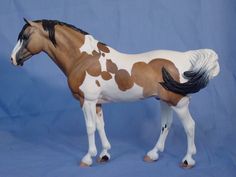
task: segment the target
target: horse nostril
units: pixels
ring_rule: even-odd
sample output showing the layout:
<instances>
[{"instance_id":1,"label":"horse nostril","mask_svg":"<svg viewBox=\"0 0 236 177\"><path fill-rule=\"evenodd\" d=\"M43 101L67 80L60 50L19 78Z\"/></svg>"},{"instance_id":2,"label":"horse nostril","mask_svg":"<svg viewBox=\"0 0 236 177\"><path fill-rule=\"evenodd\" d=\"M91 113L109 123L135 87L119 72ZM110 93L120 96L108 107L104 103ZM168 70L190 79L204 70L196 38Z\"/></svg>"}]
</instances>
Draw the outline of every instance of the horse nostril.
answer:
<instances>
[{"instance_id":1,"label":"horse nostril","mask_svg":"<svg viewBox=\"0 0 236 177\"><path fill-rule=\"evenodd\" d=\"M13 58L11 56L11 61L13 61Z\"/></svg>"}]
</instances>

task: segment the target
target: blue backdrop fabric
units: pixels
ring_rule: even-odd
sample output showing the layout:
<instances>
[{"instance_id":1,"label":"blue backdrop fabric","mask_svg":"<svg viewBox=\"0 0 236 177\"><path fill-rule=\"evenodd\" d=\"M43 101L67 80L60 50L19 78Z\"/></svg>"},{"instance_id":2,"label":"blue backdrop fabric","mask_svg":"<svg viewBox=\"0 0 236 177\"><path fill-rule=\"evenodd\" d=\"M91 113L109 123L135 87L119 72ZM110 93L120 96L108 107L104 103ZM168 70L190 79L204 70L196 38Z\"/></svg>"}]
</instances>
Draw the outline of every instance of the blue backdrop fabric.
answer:
<instances>
[{"instance_id":1,"label":"blue backdrop fabric","mask_svg":"<svg viewBox=\"0 0 236 177\"><path fill-rule=\"evenodd\" d=\"M235 94L236 86L236 62L235 58L236 28L236 1L230 0L140 0L25 0L0 0L0 84L0 177L122 177L178 177L236 177L236 98ZM166 148L160 155L159 161L149 164L142 161L143 155L155 145L160 131L159 102L153 99L149 99L137 102L109 104L104 105L104 110L107 134L112 146L111 152L112 158L108 164L100 165L95 162L91 168L80 168L78 164L87 151L87 138L84 119L79 103L72 96L68 88L66 78L48 56L42 53L35 56L22 67L14 67L10 62L10 54L15 44L19 32L24 24L23 16L30 20L43 19L57 19L74 25L90 33L97 39L108 44L121 52L132 53L138 53L156 49L166 49L183 51L202 48L212 48L218 53L221 70L220 75L211 81L207 88L192 96L190 110L196 122L196 138L197 154L195 158L197 162L196 166L190 170L181 169L178 165L186 151L186 136L182 126L176 115L166 143ZM101 144L97 136L97 149L101 151Z\"/></svg>"}]
</instances>

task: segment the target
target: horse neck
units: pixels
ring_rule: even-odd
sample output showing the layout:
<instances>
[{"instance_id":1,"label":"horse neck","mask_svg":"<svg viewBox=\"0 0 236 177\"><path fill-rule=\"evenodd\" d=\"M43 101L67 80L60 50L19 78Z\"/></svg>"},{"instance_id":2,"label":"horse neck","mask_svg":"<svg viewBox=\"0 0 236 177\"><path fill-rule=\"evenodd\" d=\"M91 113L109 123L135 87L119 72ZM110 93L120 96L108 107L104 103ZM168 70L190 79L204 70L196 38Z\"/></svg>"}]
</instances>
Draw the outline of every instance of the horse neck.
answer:
<instances>
[{"instance_id":1,"label":"horse neck","mask_svg":"<svg viewBox=\"0 0 236 177\"><path fill-rule=\"evenodd\" d=\"M80 50L79 48L83 45L84 41L84 35L81 33L64 27L58 27L57 31L56 32L56 43L55 47L49 39L47 44L44 50L50 57L58 66L63 72L67 77L70 73L76 61L80 58L81 54Z\"/></svg>"}]
</instances>

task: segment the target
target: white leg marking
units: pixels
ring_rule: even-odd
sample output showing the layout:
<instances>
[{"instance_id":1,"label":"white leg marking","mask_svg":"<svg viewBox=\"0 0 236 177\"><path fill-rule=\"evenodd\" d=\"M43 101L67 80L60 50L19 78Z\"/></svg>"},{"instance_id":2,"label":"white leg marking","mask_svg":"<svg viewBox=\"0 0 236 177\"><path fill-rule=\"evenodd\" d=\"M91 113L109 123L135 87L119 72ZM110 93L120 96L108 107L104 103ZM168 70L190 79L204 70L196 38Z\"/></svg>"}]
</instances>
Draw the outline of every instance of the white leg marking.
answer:
<instances>
[{"instance_id":1,"label":"white leg marking","mask_svg":"<svg viewBox=\"0 0 236 177\"><path fill-rule=\"evenodd\" d=\"M161 115L161 132L158 140L156 144L152 150L147 153L147 156L152 160L157 160L159 156L158 153L158 151L163 152L165 144L166 138L167 136L172 123L173 117L173 112L170 106L166 103L162 101L160 101Z\"/></svg>"},{"instance_id":2,"label":"white leg marking","mask_svg":"<svg viewBox=\"0 0 236 177\"><path fill-rule=\"evenodd\" d=\"M22 46L22 42L23 44L22 40L21 43L19 39L18 41L12 52L11 57L13 60L12 61L14 65L17 65L16 58L16 54L20 49Z\"/></svg>"},{"instance_id":3,"label":"white leg marking","mask_svg":"<svg viewBox=\"0 0 236 177\"><path fill-rule=\"evenodd\" d=\"M99 156L101 159L103 156L107 156L110 160L110 153L109 155L108 151L111 147L111 146L107 138L104 127L105 125L103 116L103 112L101 108L101 111L97 113L96 125L100 138L102 143L103 149Z\"/></svg>"},{"instance_id":4,"label":"white leg marking","mask_svg":"<svg viewBox=\"0 0 236 177\"><path fill-rule=\"evenodd\" d=\"M97 155L97 151L95 143L95 139L96 121L96 101L91 101L85 100L84 103L82 110L83 109L86 125L88 137L88 144L89 146L88 153L83 157L82 162L88 165L91 165L92 163L92 157L96 156Z\"/></svg>"},{"instance_id":5,"label":"white leg marking","mask_svg":"<svg viewBox=\"0 0 236 177\"><path fill-rule=\"evenodd\" d=\"M182 123L186 133L187 137L188 146L186 155L185 156L182 161L183 162L187 162L188 165L195 165L195 161L193 160L192 155L196 154L196 149L194 141L195 131L195 123L191 116L190 112L189 111L189 97L183 97L176 106L172 107L175 111L179 117Z\"/></svg>"}]
</instances>

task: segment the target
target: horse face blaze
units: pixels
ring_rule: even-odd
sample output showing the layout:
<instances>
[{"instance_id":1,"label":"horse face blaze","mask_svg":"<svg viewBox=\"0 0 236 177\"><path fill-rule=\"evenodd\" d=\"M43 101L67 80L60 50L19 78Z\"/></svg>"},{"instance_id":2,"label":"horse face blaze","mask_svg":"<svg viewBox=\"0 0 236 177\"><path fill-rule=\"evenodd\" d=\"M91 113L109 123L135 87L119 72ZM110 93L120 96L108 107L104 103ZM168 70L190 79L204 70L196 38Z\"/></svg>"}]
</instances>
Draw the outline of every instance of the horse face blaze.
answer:
<instances>
[{"instance_id":1,"label":"horse face blaze","mask_svg":"<svg viewBox=\"0 0 236 177\"><path fill-rule=\"evenodd\" d=\"M18 65L17 62L16 56L20 49L21 49L22 45L22 41L18 40L17 43L14 48L12 52L11 57L12 64L17 65Z\"/></svg>"},{"instance_id":2,"label":"horse face blaze","mask_svg":"<svg viewBox=\"0 0 236 177\"><path fill-rule=\"evenodd\" d=\"M27 49L28 39L19 39L17 43L12 52L11 57L12 63L17 66L21 65L22 66L24 62L25 61L31 57L32 56L30 52Z\"/></svg>"}]
</instances>

